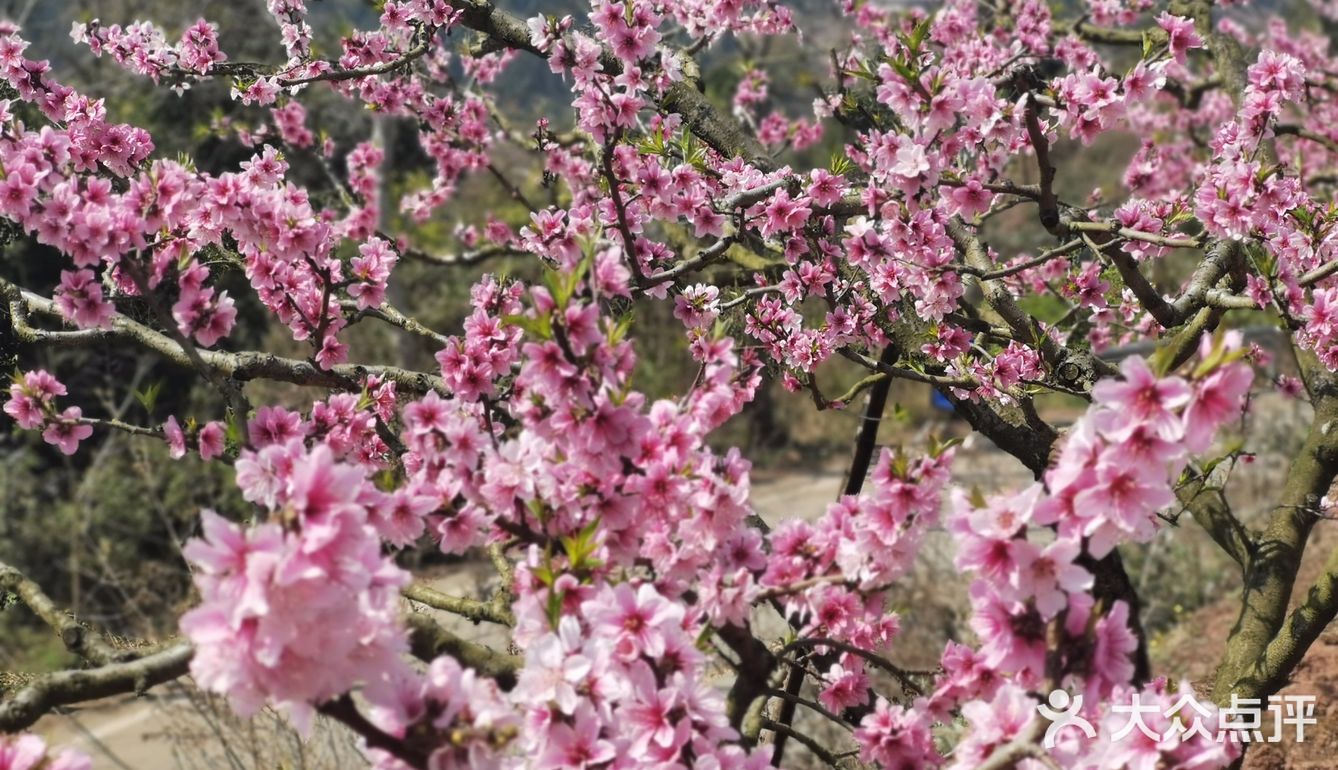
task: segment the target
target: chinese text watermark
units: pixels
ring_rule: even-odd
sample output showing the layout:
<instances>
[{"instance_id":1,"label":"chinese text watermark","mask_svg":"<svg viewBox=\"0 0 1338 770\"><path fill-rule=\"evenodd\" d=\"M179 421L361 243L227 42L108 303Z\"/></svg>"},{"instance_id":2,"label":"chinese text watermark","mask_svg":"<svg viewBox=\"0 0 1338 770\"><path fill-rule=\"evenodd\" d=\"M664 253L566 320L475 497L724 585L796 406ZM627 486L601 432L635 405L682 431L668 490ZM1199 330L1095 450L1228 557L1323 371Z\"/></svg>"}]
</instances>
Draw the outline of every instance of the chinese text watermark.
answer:
<instances>
[{"instance_id":1,"label":"chinese text watermark","mask_svg":"<svg viewBox=\"0 0 1338 770\"><path fill-rule=\"evenodd\" d=\"M1235 740L1243 743L1282 742L1289 733L1297 743L1305 741L1305 726L1318 724L1314 715L1316 696L1295 694L1269 696L1266 702L1256 698L1240 698L1233 694L1229 705L1216 710L1216 723L1209 729L1204 720L1210 723L1215 709L1198 702L1191 694L1182 695L1169 706L1164 707L1158 703L1142 703L1140 692L1132 692L1129 702L1112 704L1110 713L1118 718L1113 723L1122 726L1107 735L1111 742L1127 739L1136 730L1148 739L1159 742L1170 740L1184 741L1199 736L1216 741ZM1037 705L1038 712L1051 722L1044 736L1044 747L1053 749L1062 730L1079 730L1088 738L1095 737L1097 730L1081 713L1083 705L1082 695L1074 697L1062 689L1049 693L1046 703ZM1169 727L1159 733L1148 726L1147 718L1169 720Z\"/></svg>"}]
</instances>

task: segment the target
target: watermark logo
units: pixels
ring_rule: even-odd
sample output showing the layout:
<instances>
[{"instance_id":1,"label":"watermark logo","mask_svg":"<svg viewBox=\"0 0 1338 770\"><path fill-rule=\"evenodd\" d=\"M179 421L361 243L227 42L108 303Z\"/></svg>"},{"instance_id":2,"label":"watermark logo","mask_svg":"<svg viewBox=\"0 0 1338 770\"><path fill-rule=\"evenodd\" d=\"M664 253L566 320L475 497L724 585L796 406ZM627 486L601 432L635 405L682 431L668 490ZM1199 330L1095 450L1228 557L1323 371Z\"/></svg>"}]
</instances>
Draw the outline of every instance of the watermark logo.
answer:
<instances>
[{"instance_id":1,"label":"watermark logo","mask_svg":"<svg viewBox=\"0 0 1338 770\"><path fill-rule=\"evenodd\" d=\"M1295 742L1305 742L1305 726L1318 724L1314 712L1317 698L1312 695L1301 695L1269 696L1267 709L1261 709L1261 699L1241 699L1233 694L1230 705L1220 711L1220 726L1222 730L1234 733L1236 738L1242 742L1281 742L1288 728L1293 728ZM1265 712L1271 715L1272 729L1266 739L1262 730Z\"/></svg>"},{"instance_id":2,"label":"watermark logo","mask_svg":"<svg viewBox=\"0 0 1338 770\"><path fill-rule=\"evenodd\" d=\"M1037 708L1040 714L1052 723L1045 733L1043 742L1044 748L1053 748L1056 744L1058 733L1066 727L1078 728L1089 738L1095 737L1096 731L1089 721L1080 715L1083 703L1083 695L1071 697L1066 690L1054 690L1047 697L1048 704L1039 704Z\"/></svg>"},{"instance_id":3,"label":"watermark logo","mask_svg":"<svg viewBox=\"0 0 1338 770\"><path fill-rule=\"evenodd\" d=\"M1128 703L1115 703L1110 712L1124 721L1115 723L1124 725L1107 736L1112 743L1126 739L1136 730L1150 740L1183 742L1198 737L1219 742L1232 739L1243 743L1279 743L1290 733L1296 743L1305 742L1305 726L1318 724L1315 715L1316 696L1295 694L1270 696L1266 703L1258 698L1243 699L1233 694L1229 705L1217 710L1217 725L1211 730L1204 723L1214 714L1214 709L1197 701L1192 695L1184 694L1165 709L1157 703L1143 703L1141 693L1133 692ZM1047 703L1037 705L1037 711L1051 723L1044 736L1043 747L1053 748L1063 730L1079 730L1088 738L1095 737L1097 730L1082 714L1083 696L1072 696L1064 690L1054 690L1047 698ZM1170 723L1164 732L1158 733L1149 726L1146 717L1162 717ZM1265 735L1265 725L1271 727Z\"/></svg>"}]
</instances>

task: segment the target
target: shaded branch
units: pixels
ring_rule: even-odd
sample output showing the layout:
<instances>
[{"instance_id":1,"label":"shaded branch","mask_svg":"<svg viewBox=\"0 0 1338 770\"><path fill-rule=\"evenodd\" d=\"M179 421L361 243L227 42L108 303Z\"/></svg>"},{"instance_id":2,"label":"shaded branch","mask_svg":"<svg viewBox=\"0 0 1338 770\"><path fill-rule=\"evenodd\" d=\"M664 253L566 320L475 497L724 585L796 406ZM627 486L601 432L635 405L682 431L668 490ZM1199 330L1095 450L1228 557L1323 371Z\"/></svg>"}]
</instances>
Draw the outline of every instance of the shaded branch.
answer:
<instances>
[{"instance_id":1,"label":"shaded branch","mask_svg":"<svg viewBox=\"0 0 1338 770\"><path fill-rule=\"evenodd\" d=\"M530 253L512 246L494 245L471 250L462 251L455 254L435 254L411 247L398 249L400 255L406 258L427 263L446 266L470 266L479 264L495 258L511 256L523 256Z\"/></svg>"},{"instance_id":2,"label":"shaded branch","mask_svg":"<svg viewBox=\"0 0 1338 770\"><path fill-rule=\"evenodd\" d=\"M1302 286L1310 286L1315 284L1327 277L1338 272L1338 260L1323 265L1302 275L1298 280L1298 284Z\"/></svg>"},{"instance_id":3,"label":"shaded branch","mask_svg":"<svg viewBox=\"0 0 1338 770\"><path fill-rule=\"evenodd\" d=\"M368 748L379 749L391 754L404 763L417 770L426 770L429 765L428 753L414 745L412 741L393 737L385 733L374 725L360 712L350 696L345 695L323 704L318 708L320 713L341 723L363 738Z\"/></svg>"},{"instance_id":4,"label":"shaded branch","mask_svg":"<svg viewBox=\"0 0 1338 770\"><path fill-rule=\"evenodd\" d=\"M878 431L886 405L891 383L890 377L872 384L843 490L844 495L859 495L867 476L877 445ZM885 347L878 360L879 368L893 366L900 357L900 351L894 342Z\"/></svg>"},{"instance_id":5,"label":"shaded branch","mask_svg":"<svg viewBox=\"0 0 1338 770\"><path fill-rule=\"evenodd\" d=\"M1244 570L1248 565L1254 549L1254 544L1247 530L1230 509L1220 489L1207 487L1207 477L1199 476L1187 484L1176 489L1177 497L1196 522L1205 530L1218 546Z\"/></svg>"},{"instance_id":6,"label":"shaded branch","mask_svg":"<svg viewBox=\"0 0 1338 770\"><path fill-rule=\"evenodd\" d=\"M742 733L746 741L756 740L756 725L745 725L745 718L758 698L763 697L770 688L768 681L776 664L775 655L745 628L730 624L717 629L716 635L732 649L740 661L735 680L726 694L726 713L731 726Z\"/></svg>"},{"instance_id":7,"label":"shaded branch","mask_svg":"<svg viewBox=\"0 0 1338 770\"><path fill-rule=\"evenodd\" d=\"M456 659L463 667L472 668L481 674L495 680L502 689L509 690L515 685L517 674L523 664L523 659L518 656L501 653L483 645L467 641L443 628L429 617L421 613L409 613L403 619L410 632L411 654L425 662L429 662L445 654Z\"/></svg>"},{"instance_id":8,"label":"shaded branch","mask_svg":"<svg viewBox=\"0 0 1338 770\"><path fill-rule=\"evenodd\" d=\"M911 672L896 665L880 655L848 643L828 638L810 637L797 640L789 644L782 650L782 654L798 649L820 647L826 647L857 656L879 669L893 676L906 691L923 696L925 688L913 680L913 675L926 675L928 672Z\"/></svg>"},{"instance_id":9,"label":"shaded branch","mask_svg":"<svg viewBox=\"0 0 1338 770\"><path fill-rule=\"evenodd\" d=\"M1012 276L1043 264L1057 258L1065 256L1079 250L1085 245L1083 240L1077 239L1068 242L1058 247L1042 252L1035 257L1007 267L985 272L981 272L968 266L960 268L960 272L974 275L983 280L996 280Z\"/></svg>"},{"instance_id":10,"label":"shaded branch","mask_svg":"<svg viewBox=\"0 0 1338 770\"><path fill-rule=\"evenodd\" d=\"M610 198L614 208L617 227L622 239L626 260L632 272L636 285L641 286L645 281L636 247L636 236L631 232L621 188L621 182L618 178L613 167L613 139L601 151L601 166L602 174L608 183Z\"/></svg>"},{"instance_id":11,"label":"shaded branch","mask_svg":"<svg viewBox=\"0 0 1338 770\"><path fill-rule=\"evenodd\" d=\"M1057 366L1070 357L1059 344L1042 330L1037 320L1022 309L1007 287L1002 283L992 279L978 278L980 286L988 304L1012 331L1015 339L1038 348L1043 359L1053 366ZM981 241L959 217L953 217L947 225L947 231L965 260L966 265L982 276L991 272L994 267ZM1114 371L1094 358L1091 363L1100 372Z\"/></svg>"},{"instance_id":12,"label":"shaded branch","mask_svg":"<svg viewBox=\"0 0 1338 770\"><path fill-rule=\"evenodd\" d=\"M761 727L776 733L778 740L782 737L792 738L806 747L822 762L833 768L839 768L839 758L812 738L796 730L785 724L763 717L761 721Z\"/></svg>"},{"instance_id":13,"label":"shaded branch","mask_svg":"<svg viewBox=\"0 0 1338 770\"><path fill-rule=\"evenodd\" d=\"M1331 152L1338 152L1338 142L1328 137L1295 124L1277 124L1274 131L1278 135L1289 135L1320 144Z\"/></svg>"},{"instance_id":14,"label":"shaded branch","mask_svg":"<svg viewBox=\"0 0 1338 770\"><path fill-rule=\"evenodd\" d=\"M1166 236L1121 226L1115 222L1103 222L1075 220L1067 223L1065 228L1075 231L1097 232L1117 235L1124 239L1140 241L1169 248L1200 248L1204 245L1201 239L1193 237L1184 237Z\"/></svg>"},{"instance_id":15,"label":"shaded branch","mask_svg":"<svg viewBox=\"0 0 1338 770\"><path fill-rule=\"evenodd\" d=\"M1029 139L1035 154L1040 176L1039 187L1039 194L1036 199L1038 206L1040 223L1052 234L1057 234L1060 223L1058 203L1053 188L1055 168L1051 162L1049 154L1049 142L1041 125L1036 110L1035 103L1029 99L1025 108L1025 123Z\"/></svg>"},{"instance_id":16,"label":"shaded branch","mask_svg":"<svg viewBox=\"0 0 1338 770\"><path fill-rule=\"evenodd\" d=\"M377 307L370 307L363 309L358 309L355 302L346 300L340 303L342 310L352 314L350 325L363 317L373 318L406 331L432 340L441 345L445 345L449 338L445 335L441 334L430 329L418 321L407 315L388 303L384 303Z\"/></svg>"},{"instance_id":17,"label":"shaded branch","mask_svg":"<svg viewBox=\"0 0 1338 770\"><path fill-rule=\"evenodd\" d=\"M720 259L735 242L735 238L730 236L721 239L699 252L695 257L681 261L661 271L645 276L641 283L643 288L649 288L675 279L681 275L695 271Z\"/></svg>"},{"instance_id":18,"label":"shaded branch","mask_svg":"<svg viewBox=\"0 0 1338 770\"><path fill-rule=\"evenodd\" d=\"M955 378L910 370L887 364L854 350L847 348L842 348L840 352L842 356L863 366L869 370L887 375L891 377L929 384L939 387L953 387L967 389L976 387L978 383L971 379Z\"/></svg>"}]
</instances>

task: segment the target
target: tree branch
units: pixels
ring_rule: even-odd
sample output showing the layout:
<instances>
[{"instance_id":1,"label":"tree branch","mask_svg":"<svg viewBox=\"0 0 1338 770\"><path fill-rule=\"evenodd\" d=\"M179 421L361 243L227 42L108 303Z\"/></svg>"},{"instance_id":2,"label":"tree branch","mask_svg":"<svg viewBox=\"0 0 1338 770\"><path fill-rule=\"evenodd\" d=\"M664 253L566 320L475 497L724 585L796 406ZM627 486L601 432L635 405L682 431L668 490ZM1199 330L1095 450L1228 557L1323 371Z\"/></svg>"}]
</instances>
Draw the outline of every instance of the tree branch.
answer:
<instances>
[{"instance_id":1,"label":"tree branch","mask_svg":"<svg viewBox=\"0 0 1338 770\"><path fill-rule=\"evenodd\" d=\"M1338 548L1329 555L1323 572L1309 590L1306 599L1296 607L1260 656L1237 682L1235 692L1245 698L1261 698L1280 690L1310 647L1325 629L1338 615Z\"/></svg>"},{"instance_id":2,"label":"tree branch","mask_svg":"<svg viewBox=\"0 0 1338 770\"><path fill-rule=\"evenodd\" d=\"M151 687L186 675L193 650L189 644L180 644L162 651L130 661L109 664L93 669L64 671L41 676L0 705L0 731L15 732L28 728L42 716L57 707L131 692L141 694Z\"/></svg>"},{"instance_id":3,"label":"tree branch","mask_svg":"<svg viewBox=\"0 0 1338 770\"><path fill-rule=\"evenodd\" d=\"M61 641L69 651L93 663L104 664L124 659L124 654L119 654L94 632L87 628L71 614L58 608L37 583L28 578L13 566L0 562L0 588L15 595L60 637Z\"/></svg>"},{"instance_id":4,"label":"tree branch","mask_svg":"<svg viewBox=\"0 0 1338 770\"><path fill-rule=\"evenodd\" d=\"M756 725L745 725L745 719L757 699L764 696L769 688L768 681L776 664L775 655L746 629L732 624L717 629L716 633L738 656L739 664L735 679L726 696L726 712L731 726L740 731L746 741L755 741L757 734Z\"/></svg>"},{"instance_id":5,"label":"tree branch","mask_svg":"<svg viewBox=\"0 0 1338 770\"><path fill-rule=\"evenodd\" d=\"M415 45L400 56L389 61L363 67L348 69L335 69L307 77L288 80L280 79L277 84L285 88L293 87L316 82L338 82L389 73L406 67L415 60L422 57L427 51L433 36L432 31L419 28L414 32L419 39Z\"/></svg>"},{"instance_id":6,"label":"tree branch","mask_svg":"<svg viewBox=\"0 0 1338 770\"><path fill-rule=\"evenodd\" d=\"M416 770L427 770L429 763L428 753L414 746L412 741L405 739L399 739L385 733L370 722L359 710L350 696L344 695L334 700L326 702L319 707L319 712L341 723L363 738L368 747L385 751Z\"/></svg>"},{"instance_id":7,"label":"tree branch","mask_svg":"<svg viewBox=\"0 0 1338 770\"><path fill-rule=\"evenodd\" d=\"M839 758L812 738L795 730L788 725L764 717L761 721L761 727L775 733L779 737L792 738L806 747L821 761L830 767L839 769Z\"/></svg>"},{"instance_id":8,"label":"tree branch","mask_svg":"<svg viewBox=\"0 0 1338 770\"><path fill-rule=\"evenodd\" d=\"M1055 169L1049 157L1049 143L1044 131L1040 124L1034 101L1028 99L1025 109L1025 121L1029 139L1035 153L1040 179L1037 199L1040 223L1052 234L1058 234L1060 222L1058 203L1053 188Z\"/></svg>"},{"instance_id":9,"label":"tree branch","mask_svg":"<svg viewBox=\"0 0 1338 770\"><path fill-rule=\"evenodd\" d=\"M254 351L230 352L200 348L197 353L202 365L218 376L237 381L264 379L300 385L324 387L355 392L361 390L366 376L375 375L394 382L403 390L413 393L424 393L430 390L444 391L445 387L439 376L387 366L342 364L322 370L313 363ZM0 277L0 291L10 298L11 314L16 335L25 342L62 347L101 347L110 343L127 342L157 353L179 366L193 368L191 357L175 340L145 325L119 314L112 316L110 328L74 331L48 331L33 327L27 322L28 313L34 313L56 319L61 318L53 301L25 291Z\"/></svg>"},{"instance_id":10,"label":"tree branch","mask_svg":"<svg viewBox=\"0 0 1338 770\"><path fill-rule=\"evenodd\" d=\"M493 604L450 595L419 583L413 583L403 589L400 593L406 598L433 608L461 616L475 623L483 621L505 626L514 626L515 620L509 608L500 607Z\"/></svg>"},{"instance_id":11,"label":"tree branch","mask_svg":"<svg viewBox=\"0 0 1338 770\"><path fill-rule=\"evenodd\" d=\"M1176 489L1177 497L1196 522L1205 530L1218 546L1244 570L1249 566L1255 547L1249 533L1228 507L1220 489L1208 489L1206 477L1199 476L1187 485Z\"/></svg>"},{"instance_id":12,"label":"tree branch","mask_svg":"<svg viewBox=\"0 0 1338 770\"><path fill-rule=\"evenodd\" d=\"M681 81L672 85L656 100L660 110L680 114L689 130L717 152L726 157L741 157L759 168L769 170L773 165L764 146L741 125L713 106L691 82ZM498 9L485 0L450 0L450 5L461 12L459 24L482 33L504 46L547 58L547 54L533 46L525 21L514 15ZM609 49L604 49L600 59L603 71L613 77L622 72L621 62Z\"/></svg>"},{"instance_id":13,"label":"tree branch","mask_svg":"<svg viewBox=\"0 0 1338 770\"><path fill-rule=\"evenodd\" d=\"M408 613L403 620L410 631L411 654L425 662L429 662L442 655L448 655L456 659L463 667L472 668L482 675L494 679L502 689L509 690L515 685L517 673L523 665L523 660L518 656L501 653L482 645L467 641L448 631L422 613Z\"/></svg>"},{"instance_id":14,"label":"tree branch","mask_svg":"<svg viewBox=\"0 0 1338 770\"><path fill-rule=\"evenodd\" d=\"M1291 462L1282 492L1260 536L1245 575L1239 616L1228 640L1227 649L1217 674L1214 698L1219 704L1228 701L1231 693L1251 693L1256 697L1271 694L1267 689L1287 671L1257 672L1258 662L1282 631L1296 576L1310 532L1318 519L1318 501L1328 490L1338 472L1338 387L1331 375L1312 375L1315 415L1303 445ZM1296 645L1305 635L1288 634L1275 650L1274 661L1288 660L1292 655L1284 649Z\"/></svg>"}]
</instances>

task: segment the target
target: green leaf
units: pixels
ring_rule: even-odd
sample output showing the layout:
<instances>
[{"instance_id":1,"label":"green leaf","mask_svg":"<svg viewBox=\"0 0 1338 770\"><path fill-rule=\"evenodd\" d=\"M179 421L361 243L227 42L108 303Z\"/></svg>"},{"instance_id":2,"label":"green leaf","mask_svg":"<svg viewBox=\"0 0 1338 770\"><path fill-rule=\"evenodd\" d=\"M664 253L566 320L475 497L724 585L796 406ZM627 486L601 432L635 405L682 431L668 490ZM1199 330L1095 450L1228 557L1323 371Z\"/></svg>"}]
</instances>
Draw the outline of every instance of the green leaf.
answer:
<instances>
[{"instance_id":1,"label":"green leaf","mask_svg":"<svg viewBox=\"0 0 1338 770\"><path fill-rule=\"evenodd\" d=\"M946 452L952 448L962 443L963 439L959 437L953 437L941 443L936 435L931 435L929 451L931 457L936 458L940 457Z\"/></svg>"},{"instance_id":2,"label":"green leaf","mask_svg":"<svg viewBox=\"0 0 1338 770\"><path fill-rule=\"evenodd\" d=\"M695 645L699 651L706 652L710 652L712 648L710 643L715 631L713 627L707 624L702 629L695 641Z\"/></svg>"},{"instance_id":3,"label":"green leaf","mask_svg":"<svg viewBox=\"0 0 1338 770\"><path fill-rule=\"evenodd\" d=\"M558 591L550 588L547 603L547 610L548 618L553 629L557 629L561 620L564 601L564 592Z\"/></svg>"},{"instance_id":4,"label":"green leaf","mask_svg":"<svg viewBox=\"0 0 1338 770\"><path fill-rule=\"evenodd\" d=\"M1148 366L1157 377L1166 377L1170 372L1171 366L1174 362L1174 358L1181 345L1181 339L1188 331L1183 328L1178 328L1161 342L1147 358Z\"/></svg>"},{"instance_id":5,"label":"green leaf","mask_svg":"<svg viewBox=\"0 0 1338 770\"><path fill-rule=\"evenodd\" d=\"M840 176L844 176L850 173L854 169L854 165L850 158L843 153L837 152L832 155L829 167L831 173Z\"/></svg>"},{"instance_id":6,"label":"green leaf","mask_svg":"<svg viewBox=\"0 0 1338 770\"><path fill-rule=\"evenodd\" d=\"M912 32L906 41L907 46L913 56L919 54L924 41L929 31L931 18L927 17L920 22Z\"/></svg>"},{"instance_id":7,"label":"green leaf","mask_svg":"<svg viewBox=\"0 0 1338 770\"><path fill-rule=\"evenodd\" d=\"M232 413L226 423L226 442L229 447L238 447L243 444L244 434L243 419Z\"/></svg>"},{"instance_id":8,"label":"green leaf","mask_svg":"<svg viewBox=\"0 0 1338 770\"><path fill-rule=\"evenodd\" d=\"M135 397L144 409L147 414L151 415L155 410L156 403L162 388L162 382L158 381L151 384L142 391L138 390L134 392Z\"/></svg>"},{"instance_id":9,"label":"green leaf","mask_svg":"<svg viewBox=\"0 0 1338 770\"><path fill-rule=\"evenodd\" d=\"M526 504L529 510L540 523L544 523L547 518L547 509L544 503L538 499L532 499Z\"/></svg>"},{"instance_id":10,"label":"green leaf","mask_svg":"<svg viewBox=\"0 0 1338 770\"><path fill-rule=\"evenodd\" d=\"M566 280L566 294L568 299L574 296L581 283L589 272L594 260L594 250L592 245L581 261L577 266L575 270L565 274Z\"/></svg>"},{"instance_id":11,"label":"green leaf","mask_svg":"<svg viewBox=\"0 0 1338 770\"><path fill-rule=\"evenodd\" d=\"M977 487L973 485L969 494L969 499L970 503L974 508L981 509L985 508L988 504L982 491Z\"/></svg>"},{"instance_id":12,"label":"green leaf","mask_svg":"<svg viewBox=\"0 0 1338 770\"><path fill-rule=\"evenodd\" d=\"M551 317L548 313L535 318L523 315L508 315L503 317L503 323L516 326L520 328L532 337L536 337L546 340L551 340L553 336L552 332Z\"/></svg>"},{"instance_id":13,"label":"green leaf","mask_svg":"<svg viewBox=\"0 0 1338 770\"><path fill-rule=\"evenodd\" d=\"M556 578L549 564L542 564L532 569L531 573L539 580L542 585L551 587L554 583Z\"/></svg>"},{"instance_id":14,"label":"green leaf","mask_svg":"<svg viewBox=\"0 0 1338 770\"><path fill-rule=\"evenodd\" d=\"M915 72L905 63L899 60L890 61L890 65L895 72L906 81L913 84L917 80Z\"/></svg>"},{"instance_id":15,"label":"green leaf","mask_svg":"<svg viewBox=\"0 0 1338 770\"><path fill-rule=\"evenodd\" d=\"M594 561L590 558L598 549L596 534L598 530L599 519L597 518L573 535L563 536L560 540L569 561L572 570L579 571L595 566Z\"/></svg>"},{"instance_id":16,"label":"green leaf","mask_svg":"<svg viewBox=\"0 0 1338 770\"><path fill-rule=\"evenodd\" d=\"M1213 343L1210 351L1199 363L1194 369L1191 375L1195 380L1206 376L1222 366L1243 359L1249 352L1243 348L1228 351L1225 347L1225 331L1219 331L1213 338Z\"/></svg>"},{"instance_id":17,"label":"green leaf","mask_svg":"<svg viewBox=\"0 0 1338 770\"><path fill-rule=\"evenodd\" d=\"M902 479L906 479L909 468L909 457L903 452L898 451L894 453L892 465L892 469L895 476Z\"/></svg>"},{"instance_id":18,"label":"green leaf","mask_svg":"<svg viewBox=\"0 0 1338 770\"><path fill-rule=\"evenodd\" d=\"M633 324L634 318L634 313L629 311L618 318L616 322L610 325L608 329L608 338L610 345L616 345L625 339Z\"/></svg>"}]
</instances>

